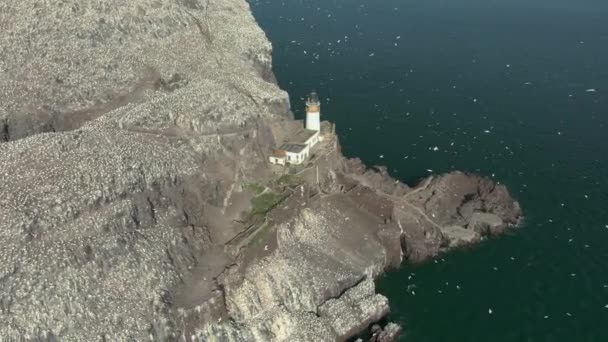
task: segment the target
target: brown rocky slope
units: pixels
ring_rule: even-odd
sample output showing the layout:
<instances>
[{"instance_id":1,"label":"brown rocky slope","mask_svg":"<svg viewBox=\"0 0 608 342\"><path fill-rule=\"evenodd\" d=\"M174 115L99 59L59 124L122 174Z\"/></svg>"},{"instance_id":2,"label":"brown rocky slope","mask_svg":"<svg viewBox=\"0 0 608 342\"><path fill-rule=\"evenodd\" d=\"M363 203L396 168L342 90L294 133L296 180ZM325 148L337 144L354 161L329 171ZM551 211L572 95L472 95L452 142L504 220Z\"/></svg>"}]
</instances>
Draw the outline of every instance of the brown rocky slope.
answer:
<instances>
[{"instance_id":1,"label":"brown rocky slope","mask_svg":"<svg viewBox=\"0 0 608 342\"><path fill-rule=\"evenodd\" d=\"M365 169L359 162L342 158L338 143L317 161L320 181L308 169L291 178L278 177L266 162L267 153L281 141L280 128L292 125L288 96L275 85L271 69L271 46L254 20L244 0L35 1L24 1L0 3L0 340L73 341L185 340L216 341L318 341L347 339L379 319L389 311L387 298L375 293L373 277L407 259L417 262L454 246L470 243L515 223L522 212L505 188L480 177L458 173L432 178L413 189L390 178L385 172ZM272 205L259 205L267 198L273 199Z\"/></svg>"}]
</instances>

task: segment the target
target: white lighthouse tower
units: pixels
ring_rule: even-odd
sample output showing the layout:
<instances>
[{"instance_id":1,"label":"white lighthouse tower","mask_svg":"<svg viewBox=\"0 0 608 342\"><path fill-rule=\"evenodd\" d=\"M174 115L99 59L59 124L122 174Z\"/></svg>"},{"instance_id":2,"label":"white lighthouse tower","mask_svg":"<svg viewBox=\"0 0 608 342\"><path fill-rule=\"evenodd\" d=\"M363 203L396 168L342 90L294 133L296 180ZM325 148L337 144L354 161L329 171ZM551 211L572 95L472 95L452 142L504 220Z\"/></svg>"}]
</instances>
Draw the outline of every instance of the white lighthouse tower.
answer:
<instances>
[{"instance_id":1,"label":"white lighthouse tower","mask_svg":"<svg viewBox=\"0 0 608 342\"><path fill-rule=\"evenodd\" d=\"M320 131L320 101L317 94L314 90L308 97L306 101L306 129L316 131Z\"/></svg>"}]
</instances>

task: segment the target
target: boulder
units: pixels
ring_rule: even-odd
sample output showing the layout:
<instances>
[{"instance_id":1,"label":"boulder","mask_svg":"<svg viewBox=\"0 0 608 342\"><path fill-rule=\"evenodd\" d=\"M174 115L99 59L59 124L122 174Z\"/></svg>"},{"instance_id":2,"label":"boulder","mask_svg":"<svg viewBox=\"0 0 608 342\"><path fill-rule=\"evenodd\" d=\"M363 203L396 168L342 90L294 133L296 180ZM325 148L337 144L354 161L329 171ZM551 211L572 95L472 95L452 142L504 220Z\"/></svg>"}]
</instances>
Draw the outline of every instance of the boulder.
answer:
<instances>
[{"instance_id":1,"label":"boulder","mask_svg":"<svg viewBox=\"0 0 608 342\"><path fill-rule=\"evenodd\" d=\"M450 247L458 247L463 246L470 245L479 241L481 237L480 233L474 230L468 229L458 226L449 226L442 228L442 231L448 240L450 241L449 244Z\"/></svg>"},{"instance_id":2,"label":"boulder","mask_svg":"<svg viewBox=\"0 0 608 342\"><path fill-rule=\"evenodd\" d=\"M490 213L485 213L477 212L472 215L469 223L467 226L468 229L477 233L483 236L496 234L502 232L506 227L506 226L502 219L498 216L494 214Z\"/></svg>"},{"instance_id":3,"label":"boulder","mask_svg":"<svg viewBox=\"0 0 608 342\"><path fill-rule=\"evenodd\" d=\"M381 326L376 325L372 327L371 334L372 334L368 342L393 342L397 340L402 331L402 327L397 324L390 321L384 328L379 327ZM376 327L376 329L373 328Z\"/></svg>"}]
</instances>

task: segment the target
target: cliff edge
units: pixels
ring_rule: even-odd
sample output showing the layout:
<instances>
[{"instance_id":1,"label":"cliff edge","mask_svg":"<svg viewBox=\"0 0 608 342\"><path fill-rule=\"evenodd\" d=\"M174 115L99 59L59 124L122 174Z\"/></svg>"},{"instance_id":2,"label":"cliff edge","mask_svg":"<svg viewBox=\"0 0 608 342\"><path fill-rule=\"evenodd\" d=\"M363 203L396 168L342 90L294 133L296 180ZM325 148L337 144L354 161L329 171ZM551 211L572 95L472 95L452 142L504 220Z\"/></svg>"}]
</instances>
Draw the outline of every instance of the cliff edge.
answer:
<instances>
[{"instance_id":1,"label":"cliff edge","mask_svg":"<svg viewBox=\"0 0 608 342\"><path fill-rule=\"evenodd\" d=\"M516 224L522 212L504 187L479 176L457 173L429 178L413 189L392 179L383 169L366 169L360 162L342 157L337 137L329 135L322 153L301 169L276 169L267 162L268 155L298 123L291 116L288 95L277 87L271 68L272 48L244 0L117 1L29 0L0 4L0 340L33 341L271 341L346 340L384 317L389 309L388 300L374 291L374 277L406 260L419 262L450 248L472 243Z\"/></svg>"}]
</instances>

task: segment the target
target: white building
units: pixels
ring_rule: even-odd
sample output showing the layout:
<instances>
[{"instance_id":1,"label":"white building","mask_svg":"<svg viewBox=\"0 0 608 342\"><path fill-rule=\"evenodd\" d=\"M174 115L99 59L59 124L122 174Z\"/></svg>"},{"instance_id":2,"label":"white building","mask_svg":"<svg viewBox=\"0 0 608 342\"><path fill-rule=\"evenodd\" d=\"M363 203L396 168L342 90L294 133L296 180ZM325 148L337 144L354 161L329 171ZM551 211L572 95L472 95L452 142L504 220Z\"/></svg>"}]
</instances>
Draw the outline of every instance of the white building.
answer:
<instances>
[{"instance_id":1,"label":"white building","mask_svg":"<svg viewBox=\"0 0 608 342\"><path fill-rule=\"evenodd\" d=\"M308 97L306 103L307 114L306 119L305 128L300 130L295 136L276 150L273 153L269 158L271 163L279 165L294 164L302 164L310 156L310 149L320 141L320 102L317 94L313 91Z\"/></svg>"},{"instance_id":2,"label":"white building","mask_svg":"<svg viewBox=\"0 0 608 342\"><path fill-rule=\"evenodd\" d=\"M315 131L307 129L302 129L290 140L293 142L299 144L304 144L310 147L312 147L318 143L320 139L320 131Z\"/></svg>"},{"instance_id":3,"label":"white building","mask_svg":"<svg viewBox=\"0 0 608 342\"><path fill-rule=\"evenodd\" d=\"M310 152L310 146L305 144L289 143L285 143L277 150L273 154L270 158L271 163L280 165L284 165L287 163L294 164L298 165L303 163L308 157Z\"/></svg>"},{"instance_id":4,"label":"white building","mask_svg":"<svg viewBox=\"0 0 608 342\"><path fill-rule=\"evenodd\" d=\"M306 129L301 129L290 142L284 144L276 150L273 153L270 157L270 161L272 164L285 165L288 163L293 164L301 164L310 156L310 149L318 143L320 139L319 132Z\"/></svg>"}]
</instances>

